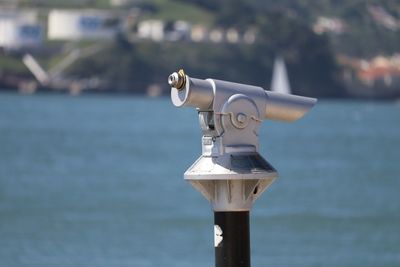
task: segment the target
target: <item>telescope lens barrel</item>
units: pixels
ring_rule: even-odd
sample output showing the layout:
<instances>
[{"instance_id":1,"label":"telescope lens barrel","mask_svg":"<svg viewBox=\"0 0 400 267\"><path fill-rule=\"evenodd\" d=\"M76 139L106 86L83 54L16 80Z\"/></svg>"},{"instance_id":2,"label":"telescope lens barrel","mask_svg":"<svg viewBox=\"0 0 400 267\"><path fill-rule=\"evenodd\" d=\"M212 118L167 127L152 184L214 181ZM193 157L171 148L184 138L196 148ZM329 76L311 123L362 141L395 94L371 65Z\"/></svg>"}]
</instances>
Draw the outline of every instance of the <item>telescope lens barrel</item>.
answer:
<instances>
[{"instance_id":1,"label":"telescope lens barrel","mask_svg":"<svg viewBox=\"0 0 400 267\"><path fill-rule=\"evenodd\" d=\"M265 119L285 121L291 122L299 119L305 115L315 104L317 101L317 99L313 98L298 96L294 95L277 93L275 92L265 91L266 99Z\"/></svg>"}]
</instances>

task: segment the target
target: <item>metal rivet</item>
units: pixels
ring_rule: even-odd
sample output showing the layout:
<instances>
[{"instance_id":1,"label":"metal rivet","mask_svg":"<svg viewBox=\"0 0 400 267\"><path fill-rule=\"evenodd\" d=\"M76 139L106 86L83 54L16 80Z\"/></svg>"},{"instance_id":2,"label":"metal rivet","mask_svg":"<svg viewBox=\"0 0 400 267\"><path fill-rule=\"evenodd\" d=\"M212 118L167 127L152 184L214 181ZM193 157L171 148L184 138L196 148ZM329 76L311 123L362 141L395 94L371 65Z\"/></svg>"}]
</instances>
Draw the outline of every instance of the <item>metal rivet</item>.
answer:
<instances>
[{"instance_id":1,"label":"metal rivet","mask_svg":"<svg viewBox=\"0 0 400 267\"><path fill-rule=\"evenodd\" d=\"M246 115L242 113L238 113L236 117L237 121L242 124L246 122L247 121L247 117Z\"/></svg>"}]
</instances>

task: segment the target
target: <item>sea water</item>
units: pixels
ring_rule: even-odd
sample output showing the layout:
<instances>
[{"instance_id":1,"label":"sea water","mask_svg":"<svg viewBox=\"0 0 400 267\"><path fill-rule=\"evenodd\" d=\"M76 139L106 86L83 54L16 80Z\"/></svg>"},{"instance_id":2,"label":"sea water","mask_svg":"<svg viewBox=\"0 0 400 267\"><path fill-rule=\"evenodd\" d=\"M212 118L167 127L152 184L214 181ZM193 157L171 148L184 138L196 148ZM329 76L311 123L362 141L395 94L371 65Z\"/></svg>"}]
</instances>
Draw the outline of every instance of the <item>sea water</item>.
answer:
<instances>
[{"instance_id":1,"label":"sea water","mask_svg":"<svg viewBox=\"0 0 400 267\"><path fill-rule=\"evenodd\" d=\"M79 97L51 94L20 95L12 93L0 93L0 266L58 267L75 266L91 267L154 266L214 266L213 229L213 215L209 203L183 179L183 173L201 153L201 137L196 110L188 108L175 108L168 98L152 99L143 97L104 95L84 95ZM322 100L306 117L295 123L264 122L260 134L261 154L280 172L280 177L256 202L251 213L252 266L297 267L324 266L375 267L400 266L400 104Z\"/></svg>"}]
</instances>

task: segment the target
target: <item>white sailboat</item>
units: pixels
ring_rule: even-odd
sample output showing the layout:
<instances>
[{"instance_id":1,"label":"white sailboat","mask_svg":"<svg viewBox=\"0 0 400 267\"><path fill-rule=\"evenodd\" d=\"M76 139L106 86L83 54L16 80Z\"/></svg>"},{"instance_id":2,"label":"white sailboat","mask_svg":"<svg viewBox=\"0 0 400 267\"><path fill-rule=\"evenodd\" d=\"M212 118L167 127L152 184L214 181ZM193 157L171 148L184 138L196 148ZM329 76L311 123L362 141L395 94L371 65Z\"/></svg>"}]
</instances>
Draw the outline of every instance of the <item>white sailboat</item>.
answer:
<instances>
[{"instance_id":1,"label":"white sailboat","mask_svg":"<svg viewBox=\"0 0 400 267\"><path fill-rule=\"evenodd\" d=\"M287 94L291 94L291 90L289 82L285 65L284 61L281 57L277 57L275 60L274 64L272 80L271 87L271 91L281 93Z\"/></svg>"}]
</instances>

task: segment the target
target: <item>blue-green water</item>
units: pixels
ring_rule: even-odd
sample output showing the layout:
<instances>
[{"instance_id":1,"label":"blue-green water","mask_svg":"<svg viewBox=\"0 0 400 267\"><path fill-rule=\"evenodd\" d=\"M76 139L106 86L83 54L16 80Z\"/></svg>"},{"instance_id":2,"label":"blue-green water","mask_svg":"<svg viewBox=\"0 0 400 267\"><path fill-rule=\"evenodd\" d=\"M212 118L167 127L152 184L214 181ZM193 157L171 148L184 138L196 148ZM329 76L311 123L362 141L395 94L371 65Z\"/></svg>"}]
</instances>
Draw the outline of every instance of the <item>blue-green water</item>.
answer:
<instances>
[{"instance_id":1,"label":"blue-green water","mask_svg":"<svg viewBox=\"0 0 400 267\"><path fill-rule=\"evenodd\" d=\"M69 266L214 266L212 211L208 203L182 179L183 172L200 155L200 134L196 112L191 109L179 109L172 106L168 99L152 99L131 97L90 95L76 98L63 95L50 95L40 94L29 96L0 93L0 266L60 267ZM330 266L369 267L400 266L400 105L387 103L341 102L320 101L316 107L302 120L292 124L265 122L262 128L261 139L262 154L280 171L280 177L255 204L251 217L252 260L253 266L289 267Z\"/></svg>"}]
</instances>

